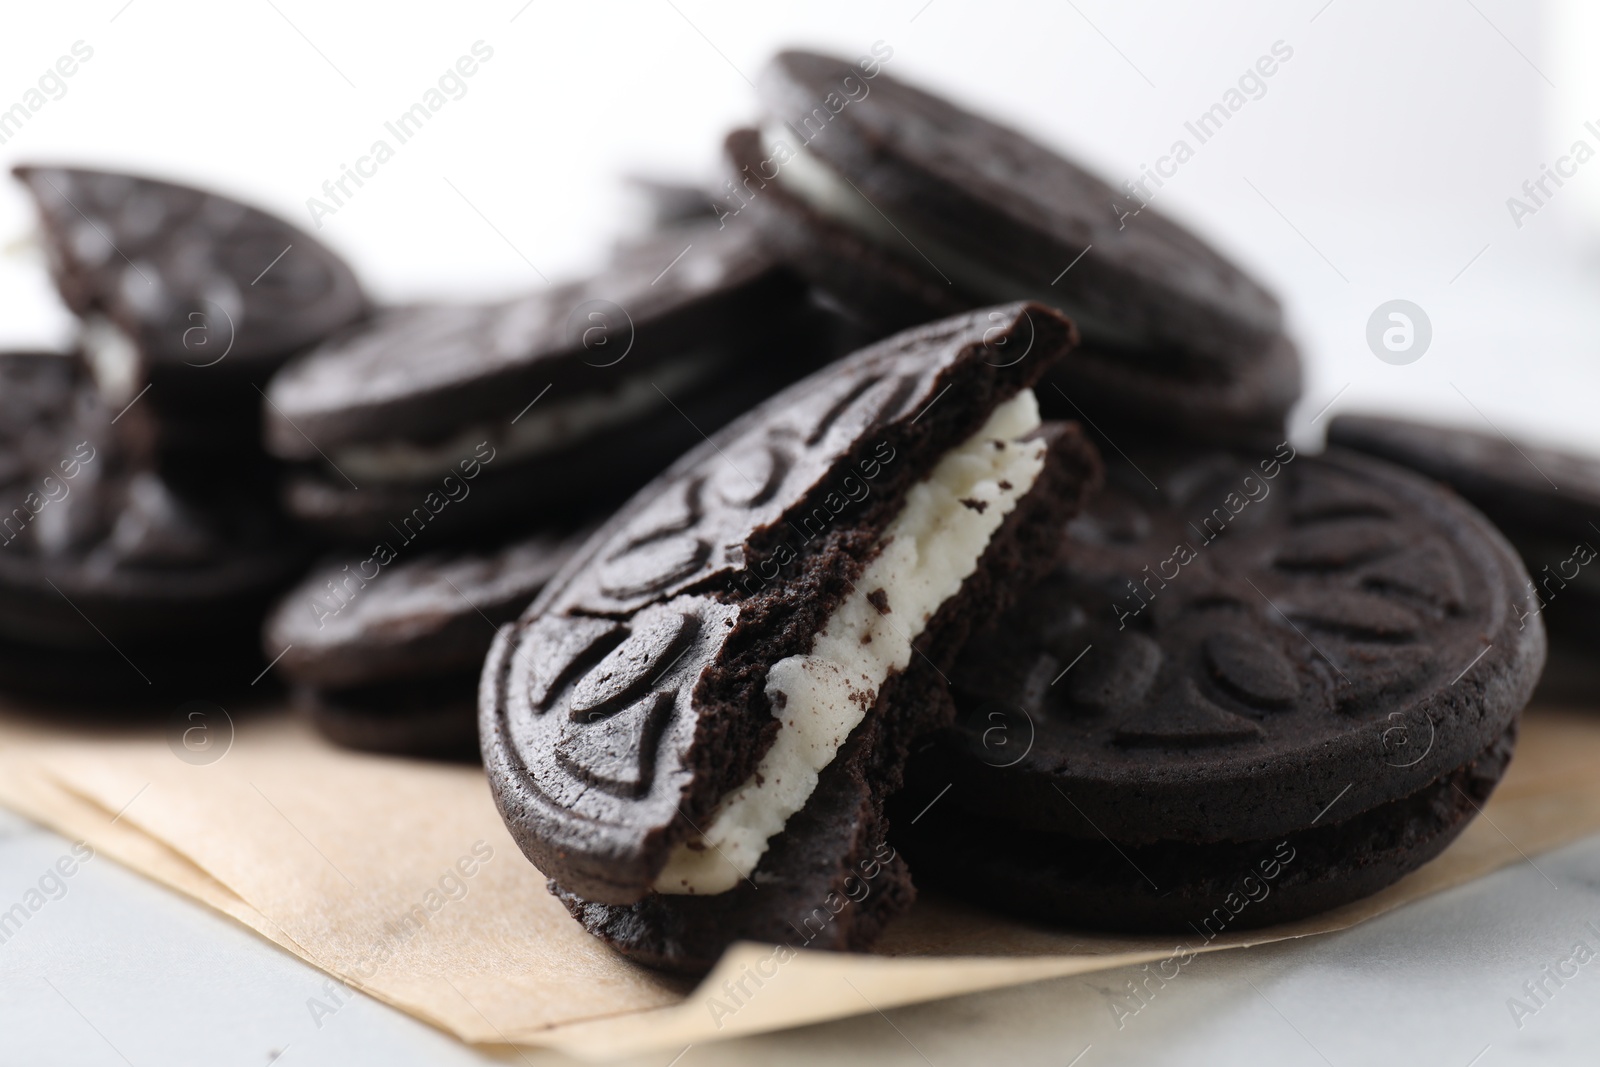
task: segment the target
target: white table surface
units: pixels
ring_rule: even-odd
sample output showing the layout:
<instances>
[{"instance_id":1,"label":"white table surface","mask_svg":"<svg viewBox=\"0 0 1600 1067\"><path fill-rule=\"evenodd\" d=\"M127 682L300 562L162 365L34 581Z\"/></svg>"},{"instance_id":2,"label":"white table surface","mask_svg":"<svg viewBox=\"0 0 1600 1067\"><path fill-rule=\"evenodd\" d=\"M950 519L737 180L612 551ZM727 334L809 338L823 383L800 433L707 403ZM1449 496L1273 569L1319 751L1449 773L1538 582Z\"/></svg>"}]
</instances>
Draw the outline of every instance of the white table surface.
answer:
<instances>
[{"instance_id":1,"label":"white table surface","mask_svg":"<svg viewBox=\"0 0 1600 1067\"><path fill-rule=\"evenodd\" d=\"M674 1065L868 1063L883 1067L993 1063L1089 1067L1117 1064L1307 1067L1400 1063L1449 1067L1597 1063L1600 1050L1600 957L1583 968L1518 1027L1506 1002L1580 941L1600 950L1600 939L1585 924L1600 926L1600 836L1398 910L1340 934L1199 956L1119 1028L1110 1004L1134 970L1114 970L891 1010L774 1035L689 1048ZM281 1065L567 1063L552 1053L474 1050L415 1019L358 993L318 1026L307 1001L324 998L325 975L235 923L98 856L65 881L68 888L0 946L0 1065ZM71 847L69 841L0 810L0 906L14 902ZM629 1061L666 1067L676 1051Z\"/></svg>"}]
</instances>

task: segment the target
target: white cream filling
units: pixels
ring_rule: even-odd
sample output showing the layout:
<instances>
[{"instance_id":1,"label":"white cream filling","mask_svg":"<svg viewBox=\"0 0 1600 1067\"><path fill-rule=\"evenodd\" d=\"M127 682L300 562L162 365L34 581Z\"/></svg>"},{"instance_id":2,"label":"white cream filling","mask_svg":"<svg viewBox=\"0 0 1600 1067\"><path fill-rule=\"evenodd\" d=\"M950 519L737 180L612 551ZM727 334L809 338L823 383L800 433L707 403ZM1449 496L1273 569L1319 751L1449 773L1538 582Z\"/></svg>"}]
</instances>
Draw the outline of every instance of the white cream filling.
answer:
<instances>
[{"instance_id":1,"label":"white cream filling","mask_svg":"<svg viewBox=\"0 0 1600 1067\"><path fill-rule=\"evenodd\" d=\"M944 456L927 478L910 488L903 507L883 532L880 552L865 568L852 591L827 620L807 653L786 658L769 668L765 690L780 724L773 742L750 779L722 798L702 834L676 848L653 886L659 893L717 894L731 889L753 873L770 841L811 796L822 770L875 703L882 684L909 664L913 640L975 570L991 538L1043 470L1046 445L1042 440L1019 441L1041 424L1035 395L1026 389L995 409L981 431ZM887 614L872 604L887 597Z\"/></svg>"},{"instance_id":2,"label":"white cream filling","mask_svg":"<svg viewBox=\"0 0 1600 1067\"><path fill-rule=\"evenodd\" d=\"M498 458L525 458L554 450L626 422L666 402L664 398L707 377L717 364L715 355L700 352L656 368L651 375L624 378L613 392L582 394L565 400L542 399L508 425L484 424L470 426L438 444L421 444L399 440L345 446L332 452L332 462L351 477L379 482L422 479L448 474L483 441L492 442Z\"/></svg>"},{"instance_id":3,"label":"white cream filling","mask_svg":"<svg viewBox=\"0 0 1600 1067\"><path fill-rule=\"evenodd\" d=\"M103 315L91 314L84 319L80 342L98 390L110 405L120 405L132 399L140 375L138 349L133 339Z\"/></svg>"},{"instance_id":4,"label":"white cream filling","mask_svg":"<svg viewBox=\"0 0 1600 1067\"><path fill-rule=\"evenodd\" d=\"M770 159L780 152L790 155L773 180L818 213L849 228L878 245L903 255L908 241L913 245L912 255L925 254L943 271L980 298L1000 303L1029 297L1062 310L1097 341L1133 344L1137 339L1115 324L1087 313L1084 308L1063 299L1062 293L1050 286L1017 280L954 249L915 227L891 222L854 187L809 148L791 149L790 131L780 123L764 127L761 132L763 148Z\"/></svg>"}]
</instances>

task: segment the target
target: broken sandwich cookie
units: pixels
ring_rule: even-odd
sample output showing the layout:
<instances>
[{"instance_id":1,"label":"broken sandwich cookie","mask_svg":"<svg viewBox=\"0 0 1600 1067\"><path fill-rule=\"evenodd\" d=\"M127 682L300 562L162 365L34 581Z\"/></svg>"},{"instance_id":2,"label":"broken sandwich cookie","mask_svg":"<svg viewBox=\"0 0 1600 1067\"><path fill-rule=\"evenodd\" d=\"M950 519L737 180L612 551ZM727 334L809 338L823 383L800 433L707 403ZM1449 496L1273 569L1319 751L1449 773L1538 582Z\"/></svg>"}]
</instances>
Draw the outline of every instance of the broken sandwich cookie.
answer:
<instances>
[{"instance_id":1,"label":"broken sandwich cookie","mask_svg":"<svg viewBox=\"0 0 1600 1067\"><path fill-rule=\"evenodd\" d=\"M709 968L726 945L741 939L836 949L862 949L915 897L907 869L887 843L883 809L913 738L951 720L943 676L975 617L1000 610L1016 590L1053 562L1062 524L1100 474L1097 455L1074 425L1041 424L1031 387L1076 341L1071 323L1041 305L1017 304L958 316L904 332L825 368L742 417L645 487L583 547L514 626L503 628L486 662L480 690L480 733L493 793L513 835L578 921L619 950L646 963L689 971Z\"/></svg>"}]
</instances>

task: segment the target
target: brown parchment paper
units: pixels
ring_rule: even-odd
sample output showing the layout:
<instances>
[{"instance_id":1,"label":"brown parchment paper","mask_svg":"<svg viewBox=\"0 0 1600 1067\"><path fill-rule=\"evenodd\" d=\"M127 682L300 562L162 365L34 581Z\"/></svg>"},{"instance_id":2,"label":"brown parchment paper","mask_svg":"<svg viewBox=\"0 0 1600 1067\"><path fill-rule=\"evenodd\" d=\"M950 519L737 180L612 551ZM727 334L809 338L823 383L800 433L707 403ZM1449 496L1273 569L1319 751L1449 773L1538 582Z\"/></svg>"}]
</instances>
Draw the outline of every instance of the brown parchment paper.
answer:
<instances>
[{"instance_id":1,"label":"brown parchment paper","mask_svg":"<svg viewBox=\"0 0 1600 1067\"><path fill-rule=\"evenodd\" d=\"M360 755L332 748L287 715L260 711L238 722L232 746L215 762L197 766L176 757L165 728L66 728L14 710L0 712L0 802L241 922L331 975L472 1043L542 1045L596 1060L778 1029L926 1000L1166 958L1183 939L1091 935L1008 921L1003 914L927 898L890 930L876 955L852 956L805 952L781 958L767 946L737 945L698 986L631 965L589 938L546 891L543 877L522 857L498 818L480 769ZM1600 830L1600 715L1543 708L1529 711L1510 773L1481 816L1439 859L1375 897L1299 923L1186 941L1190 951L1211 951L1334 931Z\"/></svg>"}]
</instances>

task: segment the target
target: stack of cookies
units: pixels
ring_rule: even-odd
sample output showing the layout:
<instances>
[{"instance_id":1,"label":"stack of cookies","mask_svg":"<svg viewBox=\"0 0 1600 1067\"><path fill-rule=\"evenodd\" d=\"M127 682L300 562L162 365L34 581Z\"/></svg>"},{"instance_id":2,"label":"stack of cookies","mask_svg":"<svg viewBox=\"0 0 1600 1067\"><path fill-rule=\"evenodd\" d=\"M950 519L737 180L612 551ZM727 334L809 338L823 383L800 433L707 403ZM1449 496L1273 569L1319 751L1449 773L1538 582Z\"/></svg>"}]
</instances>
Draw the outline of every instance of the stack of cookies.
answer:
<instances>
[{"instance_id":1,"label":"stack of cookies","mask_svg":"<svg viewBox=\"0 0 1600 1067\"><path fill-rule=\"evenodd\" d=\"M282 515L260 442L259 387L290 355L366 314L366 300L350 271L334 254L304 233L235 201L183 186L96 171L25 167L15 172L37 202L51 271L64 301L82 319L81 348L72 354L5 353L0 437L0 512L6 535L0 557L0 650L5 685L48 697L164 705L247 685L259 672L256 632L267 604L305 566L309 546Z\"/></svg>"},{"instance_id":2,"label":"stack of cookies","mask_svg":"<svg viewBox=\"0 0 1600 1067\"><path fill-rule=\"evenodd\" d=\"M866 950L924 887L1076 928L1217 933L1301 917L1375 892L1439 854L1482 807L1511 760L1520 714L1545 666L1545 604L1561 638L1582 639L1600 599L1583 567L1600 532L1600 468L1583 460L1386 420L1340 417L1321 456L1300 455L1284 430L1302 375L1277 299L1235 264L1150 206L1124 212L1112 187L1029 137L889 75L880 51L855 61L783 52L760 79L761 119L726 138L727 181L711 191L648 182L653 232L618 246L601 274L495 302L372 307L348 269L307 235L229 200L145 179L30 169L64 298L85 317L85 355L5 357L0 482L49 497L0 552L0 681L39 689L69 656L186 671L247 631L327 738L367 751L481 758L507 828L578 922L620 952L652 967L703 972L737 939L801 948ZM1523 565L1577 540L1554 585Z\"/></svg>"},{"instance_id":3,"label":"stack of cookies","mask_svg":"<svg viewBox=\"0 0 1600 1067\"><path fill-rule=\"evenodd\" d=\"M922 886L1068 927L1217 934L1305 916L1377 891L1438 854L1476 813L1503 774L1546 651L1540 614L1521 610L1529 575L1502 533L1461 498L1424 477L1348 450L1303 457L1286 439L1285 417L1299 395L1300 366L1273 295L1227 259L1154 209L1118 213L1112 187L1024 135L887 75L878 56L853 62L794 51L777 56L758 83L764 116L726 141L730 175L711 205L728 231L750 230L874 343L810 377L684 457L598 531L491 650L480 690L484 760L507 826L578 921L624 954L657 967L702 971L735 939L799 948L866 949Z\"/></svg>"},{"instance_id":4,"label":"stack of cookies","mask_svg":"<svg viewBox=\"0 0 1600 1067\"><path fill-rule=\"evenodd\" d=\"M413 305L382 310L289 363L265 389L265 443L284 468L283 503L295 520L325 541L349 547L286 595L265 628L264 652L295 685L297 703L332 740L369 750L439 756L476 753L476 677L498 624L515 617L571 551L573 529L602 517L689 446L838 351L841 322L810 300L804 284L765 253L756 234L690 218L619 250L602 274L496 303Z\"/></svg>"},{"instance_id":5,"label":"stack of cookies","mask_svg":"<svg viewBox=\"0 0 1600 1067\"><path fill-rule=\"evenodd\" d=\"M701 209L663 213L654 233L619 248L601 274L493 303L374 306L345 262L304 231L229 198L165 181L78 169L21 167L15 173L36 199L51 270L64 301L83 320L78 352L0 355L6 417L0 431L6 552L0 559L0 680L19 693L165 705L253 689L270 663L293 686L294 702L333 741L376 751L477 758L476 675L498 624L516 616L571 551L574 531L594 522L703 436L845 348L844 320L818 306L803 281L764 252L753 231L725 232Z\"/></svg>"}]
</instances>

